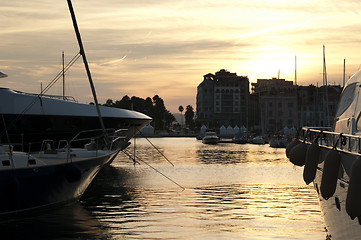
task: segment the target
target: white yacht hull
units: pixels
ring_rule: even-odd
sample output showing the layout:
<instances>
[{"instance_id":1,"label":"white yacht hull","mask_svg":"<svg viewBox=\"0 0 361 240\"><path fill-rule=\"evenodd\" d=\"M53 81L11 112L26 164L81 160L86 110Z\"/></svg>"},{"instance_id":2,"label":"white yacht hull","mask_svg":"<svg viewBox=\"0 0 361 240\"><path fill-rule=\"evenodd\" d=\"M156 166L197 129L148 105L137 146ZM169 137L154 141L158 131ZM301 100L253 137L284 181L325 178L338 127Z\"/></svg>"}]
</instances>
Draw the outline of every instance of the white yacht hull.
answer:
<instances>
[{"instance_id":1,"label":"white yacht hull","mask_svg":"<svg viewBox=\"0 0 361 240\"><path fill-rule=\"evenodd\" d=\"M357 212L361 209L361 198L359 193L354 191L350 194L349 187L351 182L353 189L360 189L360 182L350 181L351 177L351 172L354 174L353 179L359 179L354 177L361 174L360 169L354 167L360 163L361 137L350 135L309 128L303 128L300 139L297 144L292 147L292 143L286 148L286 153L293 164L303 167L303 177L306 183L312 182L317 192L322 214L324 218L328 236L328 239L334 239L338 240L349 239L361 239L361 214Z\"/></svg>"},{"instance_id":2,"label":"white yacht hull","mask_svg":"<svg viewBox=\"0 0 361 240\"><path fill-rule=\"evenodd\" d=\"M101 128L95 105L85 104L42 96L19 92L4 88L0 88L0 113L5 121L0 121L1 139L1 143L20 143L23 145L21 149L14 147L19 150L28 150L31 142L31 149L36 149L36 145L45 139L51 139L55 140L64 139L72 139L79 131L83 131ZM151 122L151 118L141 113L123 109L100 106L100 109L105 127L109 129L124 129L124 141L127 142L141 129Z\"/></svg>"},{"instance_id":3,"label":"white yacht hull","mask_svg":"<svg viewBox=\"0 0 361 240\"><path fill-rule=\"evenodd\" d=\"M314 183L315 188L318 193L318 196L322 214L324 218L328 236L332 239L346 239L350 240L355 239L360 239L361 235L361 227L359 218L352 220L346 211L346 200L348 185L349 184L341 180L338 180L336 191L333 197L327 200L324 199L320 194L320 189L319 187L321 183L322 171L318 169Z\"/></svg>"}]
</instances>

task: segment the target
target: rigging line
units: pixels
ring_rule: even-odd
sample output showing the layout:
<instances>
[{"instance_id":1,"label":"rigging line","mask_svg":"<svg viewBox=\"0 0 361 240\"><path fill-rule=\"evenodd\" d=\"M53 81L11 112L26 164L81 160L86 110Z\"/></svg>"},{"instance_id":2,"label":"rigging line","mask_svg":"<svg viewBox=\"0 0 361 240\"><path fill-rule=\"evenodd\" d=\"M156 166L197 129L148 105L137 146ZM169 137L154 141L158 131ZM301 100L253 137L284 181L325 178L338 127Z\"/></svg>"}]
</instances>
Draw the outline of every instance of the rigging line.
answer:
<instances>
[{"instance_id":1,"label":"rigging line","mask_svg":"<svg viewBox=\"0 0 361 240\"><path fill-rule=\"evenodd\" d=\"M9 127L13 126L13 124L14 124L21 119L24 114L41 98L39 97L45 93L45 92L49 90L51 86L53 86L57 80L61 77L62 71L61 71L45 88L40 94L37 94L37 97L33 99L33 101L27 105L23 111L9 124ZM69 61L64 70L64 73L70 69L70 68L77 60L81 56L80 53L77 53L73 58L73 59ZM4 134L4 131L2 131L0 135L1 136L5 135ZM51 84L52 84L50 87L49 86Z\"/></svg>"},{"instance_id":2,"label":"rigging line","mask_svg":"<svg viewBox=\"0 0 361 240\"><path fill-rule=\"evenodd\" d=\"M135 168L136 158L135 160L136 152L136 138L135 137L133 138L134 142L134 150L133 154L134 156L133 160L134 166ZM135 133L137 129L136 128L134 125L134 136L137 134Z\"/></svg>"},{"instance_id":3,"label":"rigging line","mask_svg":"<svg viewBox=\"0 0 361 240\"><path fill-rule=\"evenodd\" d=\"M2 115L2 119L4 126L4 128L6 135L8 143L10 144L10 140L9 135L7 129L6 123L4 117L3 113Z\"/></svg>"},{"instance_id":4,"label":"rigging line","mask_svg":"<svg viewBox=\"0 0 361 240\"><path fill-rule=\"evenodd\" d=\"M137 129L138 131L142 136L143 137L159 152L163 157L165 159L173 166L175 165L160 151L147 137L138 129Z\"/></svg>"},{"instance_id":5,"label":"rigging line","mask_svg":"<svg viewBox=\"0 0 361 240\"><path fill-rule=\"evenodd\" d=\"M61 70L54 78L45 88L40 94L41 95L42 95L48 91L59 79L63 74L63 70ZM64 67L64 73L68 71L70 68L79 58L81 56L79 52L78 54L75 55L72 60L70 60L68 64Z\"/></svg>"},{"instance_id":6,"label":"rigging line","mask_svg":"<svg viewBox=\"0 0 361 240\"><path fill-rule=\"evenodd\" d=\"M136 164L141 165L135 158L134 156L133 158L133 156L130 151L129 151L125 149L122 150L124 154L126 154L129 158L129 159L133 161L135 167Z\"/></svg>"},{"instance_id":7,"label":"rigging line","mask_svg":"<svg viewBox=\"0 0 361 240\"><path fill-rule=\"evenodd\" d=\"M149 164L145 161L141 159L141 158L137 156L133 156L132 156L130 152L125 149L122 151L127 155L128 155L129 158L133 159L133 158L134 157L135 160L136 158L138 162L139 161L140 161L145 164L149 167L151 168L158 173L167 179L172 182L183 190L182 191L186 190L185 189L185 188L169 177L154 167Z\"/></svg>"}]
</instances>

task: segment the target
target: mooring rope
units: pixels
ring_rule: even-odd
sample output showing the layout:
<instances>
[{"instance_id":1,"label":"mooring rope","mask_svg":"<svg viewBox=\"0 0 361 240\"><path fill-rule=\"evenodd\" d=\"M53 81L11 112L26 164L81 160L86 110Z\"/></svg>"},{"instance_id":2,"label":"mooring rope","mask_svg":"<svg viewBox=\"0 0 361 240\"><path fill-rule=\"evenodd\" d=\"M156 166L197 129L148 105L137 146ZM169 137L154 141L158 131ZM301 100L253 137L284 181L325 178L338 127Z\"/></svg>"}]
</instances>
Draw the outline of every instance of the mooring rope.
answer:
<instances>
[{"instance_id":1,"label":"mooring rope","mask_svg":"<svg viewBox=\"0 0 361 240\"><path fill-rule=\"evenodd\" d=\"M139 157L134 155L133 157L132 155L128 150L124 149L123 151L128 157L134 161L139 161L147 165L147 166L151 168L158 173L176 185L182 189L183 192L185 189L185 188L169 177L154 167L150 165L150 164L143 160ZM139 162L137 163L140 164Z\"/></svg>"},{"instance_id":2,"label":"mooring rope","mask_svg":"<svg viewBox=\"0 0 361 240\"><path fill-rule=\"evenodd\" d=\"M159 152L162 156L162 157L168 161L173 167L174 165L161 151L147 138L140 130L135 127L141 135L143 137Z\"/></svg>"}]
</instances>

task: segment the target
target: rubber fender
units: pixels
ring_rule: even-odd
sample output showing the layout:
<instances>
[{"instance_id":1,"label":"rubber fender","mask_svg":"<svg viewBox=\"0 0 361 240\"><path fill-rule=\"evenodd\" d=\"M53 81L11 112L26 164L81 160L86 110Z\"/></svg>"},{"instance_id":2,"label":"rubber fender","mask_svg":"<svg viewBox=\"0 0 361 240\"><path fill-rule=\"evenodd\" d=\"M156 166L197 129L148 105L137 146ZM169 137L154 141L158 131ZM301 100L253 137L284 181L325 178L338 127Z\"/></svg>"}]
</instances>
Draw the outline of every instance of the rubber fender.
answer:
<instances>
[{"instance_id":1,"label":"rubber fender","mask_svg":"<svg viewBox=\"0 0 361 240\"><path fill-rule=\"evenodd\" d=\"M312 182L315 178L317 169L318 162L321 148L320 149L319 145L315 142L308 147L306 154L305 164L303 174L303 178L305 182L307 185Z\"/></svg>"},{"instance_id":2,"label":"rubber fender","mask_svg":"<svg viewBox=\"0 0 361 240\"><path fill-rule=\"evenodd\" d=\"M286 150L286 154L287 158L290 158L290 153L293 148L298 144L301 142L297 139L296 139L292 141L287 145Z\"/></svg>"},{"instance_id":3,"label":"rubber fender","mask_svg":"<svg viewBox=\"0 0 361 240\"><path fill-rule=\"evenodd\" d=\"M80 180L82 175L81 171L75 164L71 163L69 164L67 164L65 168L65 176L69 183L70 182L75 182Z\"/></svg>"},{"instance_id":4,"label":"rubber fender","mask_svg":"<svg viewBox=\"0 0 361 240\"><path fill-rule=\"evenodd\" d=\"M293 148L290 153L290 158L289 158L292 163L297 166L303 166L305 163L306 154L307 150L307 146L306 143L302 142L300 142L294 147Z\"/></svg>"},{"instance_id":5,"label":"rubber fender","mask_svg":"<svg viewBox=\"0 0 361 240\"><path fill-rule=\"evenodd\" d=\"M346 203L346 211L351 218L354 218L358 216L361 216L361 157L358 157L356 161L353 163L347 192Z\"/></svg>"},{"instance_id":6,"label":"rubber fender","mask_svg":"<svg viewBox=\"0 0 361 240\"><path fill-rule=\"evenodd\" d=\"M335 192L337 184L337 180L339 172L340 162L341 164L341 159L340 155L338 151L333 149L329 151L326 155L324 163L323 172L322 176L320 189L321 191L321 196L326 200L333 196Z\"/></svg>"}]
</instances>

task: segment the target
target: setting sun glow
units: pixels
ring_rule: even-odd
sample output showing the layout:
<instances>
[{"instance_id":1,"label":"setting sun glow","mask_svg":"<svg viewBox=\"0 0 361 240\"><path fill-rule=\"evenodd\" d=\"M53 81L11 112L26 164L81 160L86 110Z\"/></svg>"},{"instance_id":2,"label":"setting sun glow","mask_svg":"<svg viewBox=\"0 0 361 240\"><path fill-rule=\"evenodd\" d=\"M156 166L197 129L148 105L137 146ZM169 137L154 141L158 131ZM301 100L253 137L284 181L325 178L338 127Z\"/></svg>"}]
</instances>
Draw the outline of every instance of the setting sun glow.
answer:
<instances>
[{"instance_id":1,"label":"setting sun glow","mask_svg":"<svg viewBox=\"0 0 361 240\"><path fill-rule=\"evenodd\" d=\"M222 69L249 77L250 82L255 82L259 78L279 77L294 81L295 75L295 56L297 56L297 80L300 85L322 84L322 45L326 46L327 75L330 83L341 84L343 71L343 59L346 59L346 76L348 77L358 70L361 63L359 36L361 3L349 0L340 2L328 0L286 1L282 0L274 1L259 0L245 1L182 1L175 4L171 1L122 1L106 0L101 2L80 0L73 3L75 9L87 56L101 103L108 99L119 100L125 95L145 98L157 94L163 98L168 109L176 113L179 105L195 105L196 88L203 79L203 75L216 72ZM3 14L0 16L1 38L1 64L0 71L5 72L9 77L2 80L1 86L29 92L40 92L40 83L47 84L61 69L61 52L64 50L67 62L79 51L73 31L71 22L65 0L52 3L42 0L31 3L23 0L15 1L5 0L0 7ZM91 101L83 66L80 59L66 75L67 91L80 101L85 102ZM59 86L53 91L61 91Z\"/></svg>"}]
</instances>

